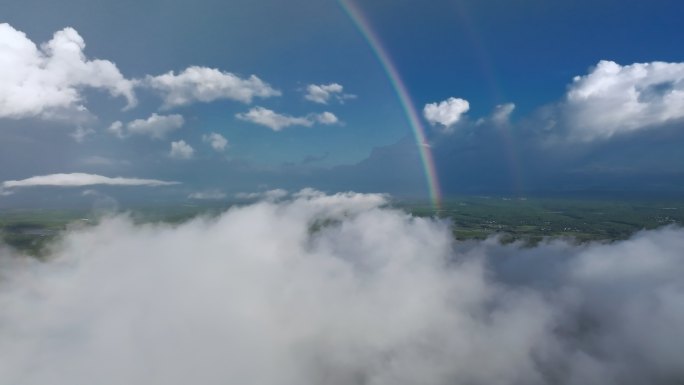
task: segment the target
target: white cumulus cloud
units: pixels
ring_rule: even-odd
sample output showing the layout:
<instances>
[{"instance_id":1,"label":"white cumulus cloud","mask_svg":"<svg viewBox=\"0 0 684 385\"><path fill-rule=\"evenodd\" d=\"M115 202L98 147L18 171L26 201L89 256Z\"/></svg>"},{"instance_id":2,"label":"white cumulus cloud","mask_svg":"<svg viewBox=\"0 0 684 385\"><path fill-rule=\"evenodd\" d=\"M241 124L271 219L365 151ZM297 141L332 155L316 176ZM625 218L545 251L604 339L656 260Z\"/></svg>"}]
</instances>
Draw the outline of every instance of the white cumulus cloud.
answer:
<instances>
[{"instance_id":1,"label":"white cumulus cloud","mask_svg":"<svg viewBox=\"0 0 684 385\"><path fill-rule=\"evenodd\" d=\"M170 157L178 159L189 159L193 157L194 153L194 149L188 144L183 140L178 140L180 141L175 141L171 143L171 147L169 155Z\"/></svg>"},{"instance_id":2,"label":"white cumulus cloud","mask_svg":"<svg viewBox=\"0 0 684 385\"><path fill-rule=\"evenodd\" d=\"M210 102L221 99L227 99L250 104L255 97L266 98L280 95L282 93L254 75L244 78L229 72L224 72L217 69L197 66L192 66L177 74L172 71L158 76L148 76L140 84L155 90L161 94L164 100L164 107L168 108L186 105L198 102Z\"/></svg>"},{"instance_id":3,"label":"white cumulus cloud","mask_svg":"<svg viewBox=\"0 0 684 385\"><path fill-rule=\"evenodd\" d=\"M209 144L215 151L220 152L224 151L228 144L228 140L220 134L213 132L212 133L203 135L202 138L204 142Z\"/></svg>"},{"instance_id":4,"label":"white cumulus cloud","mask_svg":"<svg viewBox=\"0 0 684 385\"><path fill-rule=\"evenodd\" d=\"M306 90L305 99L320 104L327 104L332 99L342 102L347 99L355 98L356 96L352 94L347 94L343 92L343 86L337 83L331 83L329 84L319 84L321 85L311 84L307 85Z\"/></svg>"},{"instance_id":5,"label":"white cumulus cloud","mask_svg":"<svg viewBox=\"0 0 684 385\"><path fill-rule=\"evenodd\" d=\"M570 138L581 141L590 141L598 139L606 139L618 134L635 131L684 119L684 63L651 62L647 63L636 63L624 66L611 61L603 61L599 62L588 75L575 77L570 87L565 101L562 106L564 115L570 129Z\"/></svg>"},{"instance_id":6,"label":"white cumulus cloud","mask_svg":"<svg viewBox=\"0 0 684 385\"><path fill-rule=\"evenodd\" d=\"M337 116L330 112L326 112L328 111L322 113L313 115L318 123L326 125L330 125L334 124L339 123L339 118L338 120Z\"/></svg>"},{"instance_id":7,"label":"white cumulus cloud","mask_svg":"<svg viewBox=\"0 0 684 385\"><path fill-rule=\"evenodd\" d=\"M657 383L680 383L684 375L684 287L684 230L675 227L639 233L628 241L577 246L565 241L544 242L538 246L502 245L494 240L455 243L449 224L435 219L418 218L384 206L387 202L382 195L350 193L327 195L309 189L288 200L234 207L218 216L199 218L180 224L138 224L126 216L107 217L99 223L65 232L40 262L0 247L0 357L0 383L25 385L97 383L103 385L257 384L372 384L376 385L441 384L578 384L634 385Z\"/></svg>"},{"instance_id":8,"label":"white cumulus cloud","mask_svg":"<svg viewBox=\"0 0 684 385\"><path fill-rule=\"evenodd\" d=\"M47 119L62 116L65 111L80 112L86 111L82 90L86 88L103 89L113 96L126 98L128 108L136 104L133 82L125 78L112 61L102 60L88 60L84 53L85 41L75 29L68 27L54 33L52 39L38 46L22 32L17 30L7 23L1 23L0 28L0 93L0 118L15 118L39 117Z\"/></svg>"},{"instance_id":9,"label":"white cumulus cloud","mask_svg":"<svg viewBox=\"0 0 684 385\"><path fill-rule=\"evenodd\" d=\"M470 107L468 101L460 98L451 97L446 100L436 103L429 103L424 106L423 113L426 120L433 125L439 124L449 129L460 120L462 115L468 111Z\"/></svg>"},{"instance_id":10,"label":"white cumulus cloud","mask_svg":"<svg viewBox=\"0 0 684 385\"><path fill-rule=\"evenodd\" d=\"M184 119L180 114L160 115L154 113L146 119L137 119L125 124L119 121L112 123L106 130L120 138L125 138L132 135L145 135L155 139L163 139L170 133L182 127L184 123Z\"/></svg>"},{"instance_id":11,"label":"white cumulus cloud","mask_svg":"<svg viewBox=\"0 0 684 385\"><path fill-rule=\"evenodd\" d=\"M331 112L325 112L317 114L312 113L305 116L297 117L277 113L272 110L259 106L251 109L245 113L239 113L235 116L239 119L268 127L275 131L280 131L285 128L291 126L301 126L310 127L317 123L325 125L331 125L339 122L338 118Z\"/></svg>"}]
</instances>

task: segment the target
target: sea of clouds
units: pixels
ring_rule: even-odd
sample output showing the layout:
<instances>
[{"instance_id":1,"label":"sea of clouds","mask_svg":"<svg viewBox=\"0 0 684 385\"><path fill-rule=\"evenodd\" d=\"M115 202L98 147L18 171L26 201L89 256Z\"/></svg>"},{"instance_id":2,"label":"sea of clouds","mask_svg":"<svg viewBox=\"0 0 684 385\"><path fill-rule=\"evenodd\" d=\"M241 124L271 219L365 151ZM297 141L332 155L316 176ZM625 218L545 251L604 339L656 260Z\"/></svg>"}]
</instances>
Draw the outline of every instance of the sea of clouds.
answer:
<instances>
[{"instance_id":1,"label":"sea of clouds","mask_svg":"<svg viewBox=\"0 0 684 385\"><path fill-rule=\"evenodd\" d=\"M416 384L681 384L684 380L684 229L673 227L641 232L626 241L577 245L565 240L550 240L530 249L517 244L502 245L496 240L455 242L449 222L416 217L388 206L384 195L351 193L331 195L306 190L287 198L270 199L231 209L218 216L197 218L181 224L138 224L124 214L104 218L96 225L71 229L52 245L45 261L22 256L6 247L0 248L0 383L16 385L128 385L246 384L255 385L354 384L385 385Z\"/></svg>"}]
</instances>

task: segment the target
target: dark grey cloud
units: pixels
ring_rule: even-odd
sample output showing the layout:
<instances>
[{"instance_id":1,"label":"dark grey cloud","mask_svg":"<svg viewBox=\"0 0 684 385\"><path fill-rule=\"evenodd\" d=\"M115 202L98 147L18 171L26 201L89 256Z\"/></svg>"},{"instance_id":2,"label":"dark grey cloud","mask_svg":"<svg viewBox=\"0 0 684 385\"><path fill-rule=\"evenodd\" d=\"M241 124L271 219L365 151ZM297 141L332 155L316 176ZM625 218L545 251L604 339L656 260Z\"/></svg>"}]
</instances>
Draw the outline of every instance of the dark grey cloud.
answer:
<instances>
[{"instance_id":1,"label":"dark grey cloud","mask_svg":"<svg viewBox=\"0 0 684 385\"><path fill-rule=\"evenodd\" d=\"M324 160L329 157L330 153L326 152L318 155L309 155L305 156L303 160L300 162L303 164L307 164L319 162Z\"/></svg>"},{"instance_id":2,"label":"dark grey cloud","mask_svg":"<svg viewBox=\"0 0 684 385\"><path fill-rule=\"evenodd\" d=\"M430 149L435 161L439 179L445 194L473 194L486 193L509 194L585 194L614 192L622 194L674 194L684 192L684 154L679 150L684 140L684 123L675 121L640 129L616 133L608 139L604 138L591 141L578 141L567 137L575 129L562 119L566 107L559 105L546 106L525 117L511 120L512 104L498 106L490 116L474 120L464 118L449 132L429 132ZM411 135L398 142L375 150L370 157L354 166L336 168L330 171L348 175L359 187L381 189L384 184L393 193L404 194L420 183L421 165L416 143Z\"/></svg>"}]
</instances>

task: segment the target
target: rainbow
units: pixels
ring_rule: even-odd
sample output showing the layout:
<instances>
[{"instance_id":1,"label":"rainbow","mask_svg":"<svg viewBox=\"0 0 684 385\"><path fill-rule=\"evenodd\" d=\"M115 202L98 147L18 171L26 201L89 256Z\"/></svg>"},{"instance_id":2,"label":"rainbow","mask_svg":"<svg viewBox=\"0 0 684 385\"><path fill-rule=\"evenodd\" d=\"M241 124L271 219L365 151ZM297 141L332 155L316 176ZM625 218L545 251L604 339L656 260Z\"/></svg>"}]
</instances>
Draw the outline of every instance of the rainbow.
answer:
<instances>
[{"instance_id":1,"label":"rainbow","mask_svg":"<svg viewBox=\"0 0 684 385\"><path fill-rule=\"evenodd\" d=\"M495 68L484 42L467 8L463 2L454 2L456 9L455 15L459 18L459 22L471 43L483 74L491 94L495 96L495 100L501 105L507 100L501 87L497 79ZM524 196L524 176L518 151L516 142L510 126L503 125L497 129L504 154L508 161L507 165L511 180L511 187L513 192L520 197Z\"/></svg>"},{"instance_id":2,"label":"rainbow","mask_svg":"<svg viewBox=\"0 0 684 385\"><path fill-rule=\"evenodd\" d=\"M367 41L371 49L379 60L388 77L391 84L398 96L401 104L405 112L414 135L424 170L431 201L436 210L441 207L441 191L433 157L430 146L426 140L425 131L413 102L403 81L396 67L374 31L358 7L349 0L339 0L341 7L345 11Z\"/></svg>"}]
</instances>

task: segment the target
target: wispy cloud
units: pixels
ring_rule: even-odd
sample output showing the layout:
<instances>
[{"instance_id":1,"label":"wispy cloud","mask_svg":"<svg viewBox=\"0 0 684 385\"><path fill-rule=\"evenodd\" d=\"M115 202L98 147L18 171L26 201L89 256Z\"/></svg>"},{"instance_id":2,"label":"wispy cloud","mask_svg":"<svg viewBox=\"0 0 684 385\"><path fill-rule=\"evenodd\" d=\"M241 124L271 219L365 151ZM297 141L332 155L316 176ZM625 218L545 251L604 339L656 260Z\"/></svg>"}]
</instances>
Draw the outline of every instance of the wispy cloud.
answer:
<instances>
[{"instance_id":1,"label":"wispy cloud","mask_svg":"<svg viewBox=\"0 0 684 385\"><path fill-rule=\"evenodd\" d=\"M294 126L301 126L310 127L317 123L325 125L331 125L339 123L339 119L332 113L326 112L298 117L276 113L275 111L261 107L255 107L244 113L239 113L235 116L239 119L261 125L270 128L274 131L279 131L287 127Z\"/></svg>"},{"instance_id":2,"label":"wispy cloud","mask_svg":"<svg viewBox=\"0 0 684 385\"><path fill-rule=\"evenodd\" d=\"M505 104L497 105L494 110L492 114L491 119L495 124L500 125L506 125L510 123L510 117L516 107L514 103L507 103Z\"/></svg>"},{"instance_id":3,"label":"wispy cloud","mask_svg":"<svg viewBox=\"0 0 684 385\"><path fill-rule=\"evenodd\" d=\"M42 186L67 187L77 187L97 185L139 186L148 186L152 187L159 186L167 186L179 184L179 182L171 181L165 181L153 179L130 178L120 177L108 177L96 174L78 173L58 173L48 175L36 176L20 180L10 180L2 182L0 189L7 191L12 191L13 189L20 188Z\"/></svg>"},{"instance_id":4,"label":"wispy cloud","mask_svg":"<svg viewBox=\"0 0 684 385\"><path fill-rule=\"evenodd\" d=\"M188 195L188 199L199 200L220 200L225 199L227 195L223 192L218 190L208 190L206 191L202 191L194 192Z\"/></svg>"},{"instance_id":5,"label":"wispy cloud","mask_svg":"<svg viewBox=\"0 0 684 385\"><path fill-rule=\"evenodd\" d=\"M85 127L79 126L69 135L78 143L82 143L88 136L95 134L95 130L89 127Z\"/></svg>"},{"instance_id":6,"label":"wispy cloud","mask_svg":"<svg viewBox=\"0 0 684 385\"><path fill-rule=\"evenodd\" d=\"M253 192L249 193L243 192L235 194L235 198L241 199L256 200L261 199L271 201L275 201L286 197L290 194L286 190L282 189L273 189L268 191L258 192Z\"/></svg>"},{"instance_id":7,"label":"wispy cloud","mask_svg":"<svg viewBox=\"0 0 684 385\"><path fill-rule=\"evenodd\" d=\"M112 167L117 166L130 165L131 163L130 161L123 159L115 159L102 156L98 155L91 155L93 156L88 156L81 159L80 163L91 166L103 166Z\"/></svg>"},{"instance_id":8,"label":"wispy cloud","mask_svg":"<svg viewBox=\"0 0 684 385\"><path fill-rule=\"evenodd\" d=\"M307 85L304 98L315 103L324 104L328 104L330 100L335 100L341 103L348 99L356 98L356 95L345 93L343 91L343 86L337 83L331 83L329 84L319 84L321 85L311 84Z\"/></svg>"}]
</instances>

